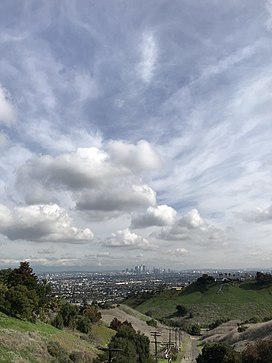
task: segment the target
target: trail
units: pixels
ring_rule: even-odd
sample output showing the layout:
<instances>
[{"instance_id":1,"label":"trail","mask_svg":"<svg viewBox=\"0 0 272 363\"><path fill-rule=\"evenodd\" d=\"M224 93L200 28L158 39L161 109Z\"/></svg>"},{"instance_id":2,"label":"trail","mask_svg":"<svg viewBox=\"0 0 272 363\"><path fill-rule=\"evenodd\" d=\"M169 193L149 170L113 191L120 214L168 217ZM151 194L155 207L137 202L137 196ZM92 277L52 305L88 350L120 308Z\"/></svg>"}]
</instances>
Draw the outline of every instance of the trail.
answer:
<instances>
[{"instance_id":1,"label":"trail","mask_svg":"<svg viewBox=\"0 0 272 363\"><path fill-rule=\"evenodd\" d=\"M182 357L181 363L194 363L196 362L196 358L199 354L199 353L197 345L197 338L190 336L190 340L187 342L186 351L184 357L183 359Z\"/></svg>"}]
</instances>

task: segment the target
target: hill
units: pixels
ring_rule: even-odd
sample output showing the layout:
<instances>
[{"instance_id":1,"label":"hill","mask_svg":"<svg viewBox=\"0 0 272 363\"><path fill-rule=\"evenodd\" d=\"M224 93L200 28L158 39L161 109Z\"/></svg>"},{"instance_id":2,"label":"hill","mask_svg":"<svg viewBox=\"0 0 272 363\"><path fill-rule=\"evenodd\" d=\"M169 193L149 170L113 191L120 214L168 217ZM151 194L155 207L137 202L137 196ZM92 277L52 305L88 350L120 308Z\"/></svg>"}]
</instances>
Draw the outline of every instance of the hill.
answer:
<instances>
[{"instance_id":1,"label":"hill","mask_svg":"<svg viewBox=\"0 0 272 363\"><path fill-rule=\"evenodd\" d=\"M56 362L52 355L48 354L50 349L59 350L62 355L69 355L73 353L72 357L80 357L82 362L91 362L93 358L97 355L98 351L95 347L95 343L102 344L107 344L114 332L101 324L93 325L90 338L88 341L80 338L80 334L65 330L60 330L50 325L43 323L33 324L29 322L10 317L0 312L0 362L7 363L19 362L24 363ZM92 339L94 335L96 339Z\"/></svg>"},{"instance_id":2,"label":"hill","mask_svg":"<svg viewBox=\"0 0 272 363\"><path fill-rule=\"evenodd\" d=\"M227 282L229 283L214 282L208 285L202 286L196 283L190 285L181 291L171 290L165 290L152 296L147 296L135 297L128 299L125 303L142 313L171 324L171 323L185 328L190 325L197 323L204 327L206 327L216 320L226 320L235 319L243 321L253 319L256 321L260 321L269 319L271 315L272 293L272 284L261 285L254 281L248 281L246 282ZM176 308L177 305L183 305L188 312L184 317L179 317Z\"/></svg>"}]
</instances>

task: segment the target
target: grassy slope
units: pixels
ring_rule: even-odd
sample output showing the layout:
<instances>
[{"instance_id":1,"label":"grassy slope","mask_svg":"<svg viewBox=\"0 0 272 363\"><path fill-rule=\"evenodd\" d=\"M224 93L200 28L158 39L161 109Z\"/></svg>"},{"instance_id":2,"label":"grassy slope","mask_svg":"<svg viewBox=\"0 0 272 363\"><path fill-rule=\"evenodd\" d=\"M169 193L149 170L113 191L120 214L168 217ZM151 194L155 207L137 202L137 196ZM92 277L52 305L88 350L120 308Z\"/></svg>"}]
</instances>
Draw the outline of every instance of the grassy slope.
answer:
<instances>
[{"instance_id":1,"label":"grassy slope","mask_svg":"<svg viewBox=\"0 0 272 363\"><path fill-rule=\"evenodd\" d=\"M236 283L222 284L216 283L210 287L207 291L201 292L193 285L181 292L167 290L156 296L150 298L143 302L139 305L135 307L133 299L128 300L127 304L132 306L142 313L151 312L154 317L159 318L175 318L176 305L181 304L186 306L193 315L193 319L183 319L186 325L199 322L204 326L215 320L220 318L237 319L245 320L252 317L263 318L271 315L272 293L272 286L259 289L256 283L253 281L240 284Z\"/></svg>"},{"instance_id":2,"label":"grassy slope","mask_svg":"<svg viewBox=\"0 0 272 363\"><path fill-rule=\"evenodd\" d=\"M57 329L50 325L42 323L34 324L9 317L2 313L0 313L0 362L6 363L17 362L23 363L24 362L32 363L41 362L52 362L51 356L47 353L47 342L52 341L58 341L62 347L69 352L76 351L89 352L93 357L98 353L94 345L81 339L79 335ZM92 328L95 330L91 333L96 336L99 344L107 344L110 338L113 333L107 328L101 325Z\"/></svg>"}]
</instances>

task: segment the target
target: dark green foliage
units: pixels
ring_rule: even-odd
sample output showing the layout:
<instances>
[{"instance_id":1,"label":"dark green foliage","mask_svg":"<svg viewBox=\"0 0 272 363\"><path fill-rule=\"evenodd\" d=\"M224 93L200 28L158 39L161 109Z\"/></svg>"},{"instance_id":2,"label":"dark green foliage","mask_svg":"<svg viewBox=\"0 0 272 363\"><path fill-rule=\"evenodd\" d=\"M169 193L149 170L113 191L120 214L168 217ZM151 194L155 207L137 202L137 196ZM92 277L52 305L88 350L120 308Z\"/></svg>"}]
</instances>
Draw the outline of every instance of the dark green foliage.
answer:
<instances>
[{"instance_id":1,"label":"dark green foliage","mask_svg":"<svg viewBox=\"0 0 272 363\"><path fill-rule=\"evenodd\" d=\"M211 330L214 329L224 323L228 321L228 319L218 319L216 320L210 324L209 324L208 328Z\"/></svg>"},{"instance_id":2,"label":"dark green foliage","mask_svg":"<svg viewBox=\"0 0 272 363\"><path fill-rule=\"evenodd\" d=\"M155 319L151 319L151 320L146 321L147 325L155 327L157 327L157 321Z\"/></svg>"},{"instance_id":3,"label":"dark green foliage","mask_svg":"<svg viewBox=\"0 0 272 363\"><path fill-rule=\"evenodd\" d=\"M180 305L180 304L176 306L177 314L177 315L181 317L186 315L188 312L187 308L183 305Z\"/></svg>"},{"instance_id":4,"label":"dark green foliage","mask_svg":"<svg viewBox=\"0 0 272 363\"><path fill-rule=\"evenodd\" d=\"M201 334L201 330L199 325L195 324L191 326L190 326L188 330L188 333L192 335L197 336Z\"/></svg>"},{"instance_id":5,"label":"dark green foliage","mask_svg":"<svg viewBox=\"0 0 272 363\"><path fill-rule=\"evenodd\" d=\"M77 318L76 326L77 330L78 330L83 333L87 334L89 332L91 324L91 322L89 318L85 316L81 316Z\"/></svg>"},{"instance_id":6,"label":"dark green foliage","mask_svg":"<svg viewBox=\"0 0 272 363\"><path fill-rule=\"evenodd\" d=\"M20 262L20 268L0 270L0 308L8 314L10 315L28 319L35 313L36 315L47 305L49 298L50 287L44 280L41 284L34 273L28 262Z\"/></svg>"},{"instance_id":7,"label":"dark green foliage","mask_svg":"<svg viewBox=\"0 0 272 363\"><path fill-rule=\"evenodd\" d=\"M151 362L149 347L150 343L148 337L140 333L135 331L131 324L126 321L120 324L118 319L113 319L112 326L116 327L117 331L116 335L111 339L109 346L113 348L122 349L119 351L112 353L116 362L121 363L146 363ZM107 361L108 354L104 352L95 362L97 363Z\"/></svg>"},{"instance_id":8,"label":"dark green foliage","mask_svg":"<svg viewBox=\"0 0 272 363\"><path fill-rule=\"evenodd\" d=\"M12 287L6 291L5 296L5 305L6 310L9 315L22 318L29 319L38 306L38 298L35 290L28 290L26 286L20 285Z\"/></svg>"},{"instance_id":9,"label":"dark green foliage","mask_svg":"<svg viewBox=\"0 0 272 363\"><path fill-rule=\"evenodd\" d=\"M63 321L63 324L65 327L74 328L76 324L76 317L78 314L78 310L77 306L71 304L67 302L63 304L62 305L59 312L59 313L62 317Z\"/></svg>"},{"instance_id":10,"label":"dark green foliage","mask_svg":"<svg viewBox=\"0 0 272 363\"><path fill-rule=\"evenodd\" d=\"M61 314L59 313L58 313L52 322L52 325L59 329L63 329L64 325L63 319Z\"/></svg>"},{"instance_id":11,"label":"dark green foliage","mask_svg":"<svg viewBox=\"0 0 272 363\"><path fill-rule=\"evenodd\" d=\"M7 286L10 287L20 285L26 286L29 289L35 289L38 283L38 281L37 277L33 272L33 271L28 262L25 261L20 263L20 267L13 270L9 273L7 280Z\"/></svg>"},{"instance_id":12,"label":"dark green foliage","mask_svg":"<svg viewBox=\"0 0 272 363\"><path fill-rule=\"evenodd\" d=\"M197 363L239 363L241 362L241 358L239 353L235 352L232 347L219 343L211 343L213 344L209 344L205 345L203 349L201 354L196 359Z\"/></svg>"},{"instance_id":13,"label":"dark green foliage","mask_svg":"<svg viewBox=\"0 0 272 363\"><path fill-rule=\"evenodd\" d=\"M256 343L248 345L244 352L242 354L242 363L268 363L272 362L272 339L268 340L260 341L258 341Z\"/></svg>"},{"instance_id":14,"label":"dark green foliage","mask_svg":"<svg viewBox=\"0 0 272 363\"><path fill-rule=\"evenodd\" d=\"M257 283L261 285L265 285L271 283L272 283L272 275L268 273L264 273L266 274L259 272L257 272L256 275L255 280L256 278Z\"/></svg>"}]
</instances>

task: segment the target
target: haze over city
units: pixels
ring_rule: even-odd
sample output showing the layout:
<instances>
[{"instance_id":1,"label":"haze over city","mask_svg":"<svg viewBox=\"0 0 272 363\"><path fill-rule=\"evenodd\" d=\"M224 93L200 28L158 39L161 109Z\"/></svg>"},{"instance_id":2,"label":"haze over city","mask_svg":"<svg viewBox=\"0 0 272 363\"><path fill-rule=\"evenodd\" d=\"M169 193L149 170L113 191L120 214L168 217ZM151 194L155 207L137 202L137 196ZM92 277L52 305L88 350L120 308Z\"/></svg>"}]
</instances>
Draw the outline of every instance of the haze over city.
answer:
<instances>
[{"instance_id":1,"label":"haze over city","mask_svg":"<svg viewBox=\"0 0 272 363\"><path fill-rule=\"evenodd\" d=\"M35 268L60 269L117 269L141 264L179 270L193 268L272 268L271 236L272 232L272 46L272 2L268 0L213 1L187 0L50 1L2 0L0 6L0 223L1 267L13 266L26 259Z\"/></svg>"}]
</instances>

